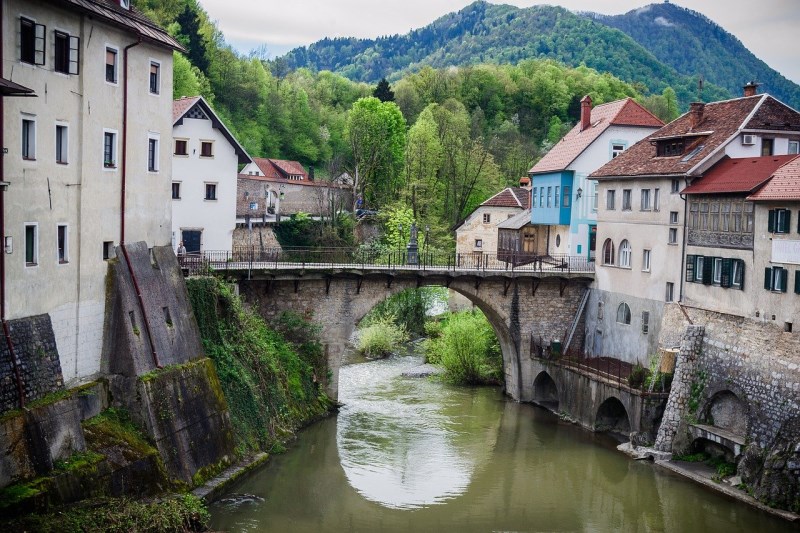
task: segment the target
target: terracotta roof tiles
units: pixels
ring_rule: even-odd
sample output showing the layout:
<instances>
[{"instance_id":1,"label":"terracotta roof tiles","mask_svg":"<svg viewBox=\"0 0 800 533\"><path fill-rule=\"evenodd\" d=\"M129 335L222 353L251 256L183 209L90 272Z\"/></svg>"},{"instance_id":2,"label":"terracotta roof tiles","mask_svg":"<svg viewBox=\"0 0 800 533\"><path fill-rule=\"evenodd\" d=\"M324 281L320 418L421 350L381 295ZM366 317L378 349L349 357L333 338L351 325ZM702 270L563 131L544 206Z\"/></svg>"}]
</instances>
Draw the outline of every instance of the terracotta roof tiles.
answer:
<instances>
[{"instance_id":1,"label":"terracotta roof tiles","mask_svg":"<svg viewBox=\"0 0 800 533\"><path fill-rule=\"evenodd\" d=\"M680 192L686 194L740 193L753 191L768 180L774 172L788 162L796 158L796 155L785 155L781 156L772 156L748 158L724 158L702 176Z\"/></svg>"},{"instance_id":2,"label":"terracotta roof tiles","mask_svg":"<svg viewBox=\"0 0 800 533\"><path fill-rule=\"evenodd\" d=\"M530 192L528 189L517 187L509 187L496 194L481 204L481 206L494 207L517 207L523 209L527 208L529 203L529 196Z\"/></svg>"},{"instance_id":3,"label":"terracotta roof tiles","mask_svg":"<svg viewBox=\"0 0 800 533\"><path fill-rule=\"evenodd\" d=\"M756 192L748 197L749 200L760 201L769 201L800 200L800 156L795 155L787 162L775 171L767 183Z\"/></svg>"},{"instance_id":4,"label":"terracotta roof tiles","mask_svg":"<svg viewBox=\"0 0 800 533\"><path fill-rule=\"evenodd\" d=\"M173 114L173 123L183 116L193 105L199 101L200 97L183 97L177 100L173 100L173 104L172 108Z\"/></svg>"}]
</instances>

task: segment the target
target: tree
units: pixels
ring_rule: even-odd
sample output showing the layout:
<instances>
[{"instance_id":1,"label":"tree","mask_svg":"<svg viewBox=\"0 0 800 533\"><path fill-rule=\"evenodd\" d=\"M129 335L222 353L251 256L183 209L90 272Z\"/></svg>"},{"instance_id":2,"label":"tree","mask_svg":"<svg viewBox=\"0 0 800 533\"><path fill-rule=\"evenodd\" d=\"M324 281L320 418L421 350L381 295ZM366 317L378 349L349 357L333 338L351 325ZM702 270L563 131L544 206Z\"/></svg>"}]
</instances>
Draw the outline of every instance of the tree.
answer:
<instances>
[{"instance_id":1,"label":"tree","mask_svg":"<svg viewBox=\"0 0 800 533\"><path fill-rule=\"evenodd\" d=\"M414 218L418 218L420 213L419 204L426 207L422 209L423 217L432 200L437 174L441 166L442 156L442 148L438 137L437 126L430 109L426 109L420 115L416 122L409 131L405 155L405 197L410 203ZM424 202L418 202L418 198L425 199Z\"/></svg>"},{"instance_id":2,"label":"tree","mask_svg":"<svg viewBox=\"0 0 800 533\"><path fill-rule=\"evenodd\" d=\"M382 102L392 102L396 99L394 93L391 88L391 87L386 78L382 78L378 83L374 91L373 92L373 96L377 98Z\"/></svg>"},{"instance_id":3,"label":"tree","mask_svg":"<svg viewBox=\"0 0 800 533\"><path fill-rule=\"evenodd\" d=\"M396 197L398 189L398 177L403 160L405 145L405 120L395 102L382 102L374 96L358 99L353 105L347 119L345 132L351 153L350 170L353 182L354 211L358 197L362 196L368 206L377 207Z\"/></svg>"}]
</instances>

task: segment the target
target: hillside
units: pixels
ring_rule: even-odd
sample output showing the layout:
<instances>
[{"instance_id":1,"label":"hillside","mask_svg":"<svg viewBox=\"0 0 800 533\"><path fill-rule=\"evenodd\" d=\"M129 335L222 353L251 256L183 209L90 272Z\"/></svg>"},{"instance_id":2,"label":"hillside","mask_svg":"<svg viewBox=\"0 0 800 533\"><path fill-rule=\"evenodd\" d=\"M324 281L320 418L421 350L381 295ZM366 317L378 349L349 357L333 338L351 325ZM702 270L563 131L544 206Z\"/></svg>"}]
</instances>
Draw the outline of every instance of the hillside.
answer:
<instances>
[{"instance_id":1,"label":"hillside","mask_svg":"<svg viewBox=\"0 0 800 533\"><path fill-rule=\"evenodd\" d=\"M785 78L751 53L737 38L700 13L668 3L661 3L646 6L621 15L613 16L594 14L586 14L597 21L622 31L653 54L657 59L682 74L691 76L701 74L710 82L725 88L733 95L740 95L742 85L749 80L756 80L762 84L761 89L796 108L800 108L800 86Z\"/></svg>"},{"instance_id":2,"label":"hillside","mask_svg":"<svg viewBox=\"0 0 800 533\"><path fill-rule=\"evenodd\" d=\"M406 34L370 39L339 38L327 39L290 51L284 58L291 68L309 67L313 70L329 70L340 73L354 80L372 82L384 77L396 79L425 65L437 67L483 63L515 63L528 58L551 58L573 66L582 64L600 71L609 72L624 80L645 86L653 93L659 93L667 86L673 86L683 107L697 96L697 78L679 74L674 68L664 64L645 48L623 32L588 17L575 14L563 8L543 5L526 8L489 4L480 0L457 12L443 16L429 25ZM729 97L731 93L708 82L702 94L705 101Z\"/></svg>"}]
</instances>

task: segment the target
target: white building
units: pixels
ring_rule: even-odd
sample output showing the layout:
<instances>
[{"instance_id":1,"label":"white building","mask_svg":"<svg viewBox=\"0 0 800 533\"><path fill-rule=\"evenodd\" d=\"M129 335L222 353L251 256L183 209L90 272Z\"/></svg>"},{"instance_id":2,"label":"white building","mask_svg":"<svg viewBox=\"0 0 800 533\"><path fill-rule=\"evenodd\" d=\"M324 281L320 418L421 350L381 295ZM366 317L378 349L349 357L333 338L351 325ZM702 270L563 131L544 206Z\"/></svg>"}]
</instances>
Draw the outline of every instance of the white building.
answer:
<instances>
[{"instance_id":1,"label":"white building","mask_svg":"<svg viewBox=\"0 0 800 533\"><path fill-rule=\"evenodd\" d=\"M182 241L188 253L198 252L202 250L219 251L231 251L236 220L237 178L239 165L249 164L252 160L203 98L199 96L177 100L173 102L172 177L172 240L174 247Z\"/></svg>"},{"instance_id":2,"label":"white building","mask_svg":"<svg viewBox=\"0 0 800 533\"><path fill-rule=\"evenodd\" d=\"M34 90L36 98L5 98L2 116L5 153L2 180L9 183L0 203L5 224L3 239L3 321L49 314L64 380L68 384L89 379L100 371L106 296L107 260L114 256L114 247L125 242L146 241L150 246L169 245L171 228L169 202L173 51L182 48L172 37L129 7L128 0L2 0L2 77Z\"/></svg>"},{"instance_id":3,"label":"white building","mask_svg":"<svg viewBox=\"0 0 800 533\"><path fill-rule=\"evenodd\" d=\"M599 194L596 287L587 307L586 349L589 353L645 363L647 356L657 353L659 331L665 303L688 300L711 309L719 308L700 285L687 286L687 255L693 260L706 254L730 260L752 257L754 231L761 231L754 222L753 203L743 199L749 189L738 189L727 186L709 192L729 195L727 202L697 201L687 206L685 187L699 178L698 185L703 183L702 177L723 159L783 155L797 151L800 138L800 113L767 95L755 95L754 87L748 86L744 97L720 102L692 104L690 111L627 150L591 175L598 183ZM723 218L732 225L721 227L691 227L686 238L687 219L693 216L689 208L710 209L739 209L715 218L721 225ZM745 274L745 279L757 280L751 261ZM711 223L713 213L698 214L698 218ZM736 300L741 293L727 290L726 298ZM727 253L710 250L726 242ZM703 190L694 188L688 196L698 198ZM730 196L737 194L742 197L733 203Z\"/></svg>"},{"instance_id":4,"label":"white building","mask_svg":"<svg viewBox=\"0 0 800 533\"><path fill-rule=\"evenodd\" d=\"M524 187L508 187L486 200L471 213L455 228L456 238L456 254L474 254L478 255L487 254L494 255L498 253L498 225L524 211L528 208L530 199L530 191Z\"/></svg>"}]
</instances>

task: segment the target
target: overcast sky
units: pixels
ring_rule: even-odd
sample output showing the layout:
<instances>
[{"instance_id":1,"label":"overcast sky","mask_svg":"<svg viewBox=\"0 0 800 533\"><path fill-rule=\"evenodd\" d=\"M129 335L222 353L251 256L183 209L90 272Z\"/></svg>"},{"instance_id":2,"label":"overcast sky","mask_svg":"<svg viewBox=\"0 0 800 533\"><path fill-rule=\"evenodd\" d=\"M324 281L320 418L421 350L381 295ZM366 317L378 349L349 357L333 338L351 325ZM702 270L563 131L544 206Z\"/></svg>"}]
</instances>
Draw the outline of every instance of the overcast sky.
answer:
<instances>
[{"instance_id":1,"label":"overcast sky","mask_svg":"<svg viewBox=\"0 0 800 533\"><path fill-rule=\"evenodd\" d=\"M271 56L280 55L294 47L310 44L324 37L352 37L372 38L384 35L403 34L412 29L424 26L446 13L458 10L469 4L470 0L261 0L199 0L213 20L217 20L228 42L243 53L265 43ZM800 0L673 0L673 3L699 11L737 37L759 58L794 82L800 83L800 58L798 32L800 28ZM523 7L539 4L559 5L575 11L585 10L608 14L620 14L652 2L648 0L557 0L546 2L531 0L492 1Z\"/></svg>"}]
</instances>

